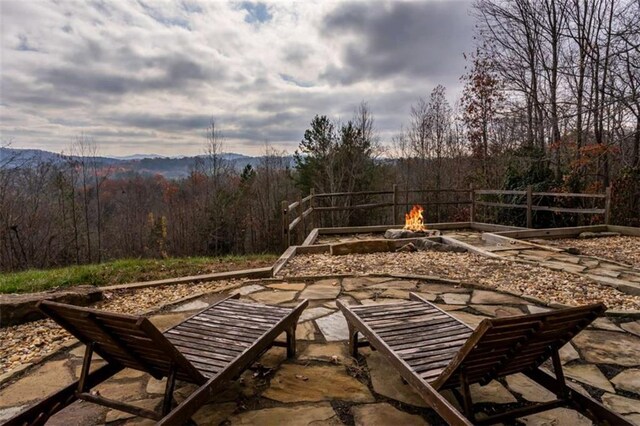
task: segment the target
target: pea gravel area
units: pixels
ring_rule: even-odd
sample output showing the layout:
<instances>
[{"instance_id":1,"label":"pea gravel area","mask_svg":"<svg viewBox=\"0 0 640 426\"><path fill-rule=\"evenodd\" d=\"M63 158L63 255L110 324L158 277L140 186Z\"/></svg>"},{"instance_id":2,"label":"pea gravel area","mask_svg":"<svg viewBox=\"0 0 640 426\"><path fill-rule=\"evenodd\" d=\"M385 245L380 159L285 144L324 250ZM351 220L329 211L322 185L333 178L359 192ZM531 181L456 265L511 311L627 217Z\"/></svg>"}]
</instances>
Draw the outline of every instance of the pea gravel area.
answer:
<instances>
[{"instance_id":1,"label":"pea gravel area","mask_svg":"<svg viewBox=\"0 0 640 426\"><path fill-rule=\"evenodd\" d=\"M633 266L635 268L640 269L640 237L628 236L616 236L614 237L606 237L587 239L566 239L546 240L545 244L554 246L569 247L578 249L582 255L593 256L612 260Z\"/></svg>"},{"instance_id":2,"label":"pea gravel area","mask_svg":"<svg viewBox=\"0 0 640 426\"><path fill-rule=\"evenodd\" d=\"M478 284L488 288L512 292L535 297L548 303L558 303L566 305L582 305L600 302L604 302L609 309L622 310L640 310L640 296L632 296L578 275L529 264L489 258L471 253L454 253L422 251L410 253L384 252L380 253L334 256L327 254L303 255L293 257L280 272L282 277L297 276L343 274L409 274L434 276L456 280L466 283Z\"/></svg>"}]
</instances>

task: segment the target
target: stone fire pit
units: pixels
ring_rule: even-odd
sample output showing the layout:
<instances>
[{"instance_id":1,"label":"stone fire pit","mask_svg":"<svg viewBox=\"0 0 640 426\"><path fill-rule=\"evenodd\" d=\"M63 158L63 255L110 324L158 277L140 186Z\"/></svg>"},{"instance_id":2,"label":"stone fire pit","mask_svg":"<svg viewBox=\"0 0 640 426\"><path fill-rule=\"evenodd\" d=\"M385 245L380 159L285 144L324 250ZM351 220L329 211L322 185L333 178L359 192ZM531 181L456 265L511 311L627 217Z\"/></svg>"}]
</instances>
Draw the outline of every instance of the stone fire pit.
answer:
<instances>
[{"instance_id":1,"label":"stone fire pit","mask_svg":"<svg viewBox=\"0 0 640 426\"><path fill-rule=\"evenodd\" d=\"M389 229L384 233L384 238L389 239L421 238L428 237L440 236L441 234L439 230L428 230L416 231L405 229Z\"/></svg>"}]
</instances>

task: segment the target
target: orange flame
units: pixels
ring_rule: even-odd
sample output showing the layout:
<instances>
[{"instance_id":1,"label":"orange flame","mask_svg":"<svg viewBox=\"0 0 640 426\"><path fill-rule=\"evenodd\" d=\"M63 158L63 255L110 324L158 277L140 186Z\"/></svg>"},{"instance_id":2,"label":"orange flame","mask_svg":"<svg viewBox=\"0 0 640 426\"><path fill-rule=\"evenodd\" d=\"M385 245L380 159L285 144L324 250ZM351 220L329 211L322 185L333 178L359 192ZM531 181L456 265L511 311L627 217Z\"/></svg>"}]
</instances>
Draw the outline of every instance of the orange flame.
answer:
<instances>
[{"instance_id":1,"label":"orange flame","mask_svg":"<svg viewBox=\"0 0 640 426\"><path fill-rule=\"evenodd\" d=\"M414 232L425 231L426 229L423 222L423 213L424 209L419 205L414 205L412 209L409 213L405 214L405 225L403 229L409 230Z\"/></svg>"}]
</instances>

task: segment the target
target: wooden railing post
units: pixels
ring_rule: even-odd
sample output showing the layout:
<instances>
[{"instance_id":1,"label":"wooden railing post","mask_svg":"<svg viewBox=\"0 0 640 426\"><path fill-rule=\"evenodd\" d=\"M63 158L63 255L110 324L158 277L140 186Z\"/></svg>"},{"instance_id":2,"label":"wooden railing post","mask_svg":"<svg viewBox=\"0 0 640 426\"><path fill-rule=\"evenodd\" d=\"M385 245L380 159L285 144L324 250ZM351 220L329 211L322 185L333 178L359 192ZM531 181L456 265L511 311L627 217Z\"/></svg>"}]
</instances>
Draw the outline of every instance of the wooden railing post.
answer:
<instances>
[{"instance_id":1,"label":"wooden railing post","mask_svg":"<svg viewBox=\"0 0 640 426\"><path fill-rule=\"evenodd\" d=\"M398 186L397 184L393 184L393 204L392 213L393 217L392 222L393 225L397 224L398 218L398 214L397 210L398 204Z\"/></svg>"},{"instance_id":2,"label":"wooden railing post","mask_svg":"<svg viewBox=\"0 0 640 426\"><path fill-rule=\"evenodd\" d=\"M310 215L310 229L315 229L316 227L316 220L315 215L316 215L314 202L315 194L315 190L316 189L312 188L310 190L310 194L309 207L312 209Z\"/></svg>"},{"instance_id":3,"label":"wooden railing post","mask_svg":"<svg viewBox=\"0 0 640 426\"><path fill-rule=\"evenodd\" d=\"M471 184L470 189L470 199L471 203L470 208L470 222L473 223L475 222L475 216L476 212L475 201L476 196L475 195L475 190Z\"/></svg>"},{"instance_id":4,"label":"wooden railing post","mask_svg":"<svg viewBox=\"0 0 640 426\"><path fill-rule=\"evenodd\" d=\"M532 186L528 185L526 189L526 198L527 196L526 202L527 206L526 215L527 228L532 228L533 226L532 210L533 206L533 201Z\"/></svg>"},{"instance_id":5,"label":"wooden railing post","mask_svg":"<svg viewBox=\"0 0 640 426\"><path fill-rule=\"evenodd\" d=\"M611 206L612 188L613 187L609 186L605 189L605 215L604 219L605 225L609 225L610 224L611 214Z\"/></svg>"},{"instance_id":6,"label":"wooden railing post","mask_svg":"<svg viewBox=\"0 0 640 426\"><path fill-rule=\"evenodd\" d=\"M306 234L306 221L304 215L304 210L302 201L302 197L301 194L298 198L299 218L299 222L298 226L301 227L302 231L295 233L299 236L297 239L300 245L301 244L302 244Z\"/></svg>"},{"instance_id":7,"label":"wooden railing post","mask_svg":"<svg viewBox=\"0 0 640 426\"><path fill-rule=\"evenodd\" d=\"M283 250L287 249L289 244L289 240L288 236L289 236L288 228L289 224L288 215L288 203L286 200L281 202L282 220L282 240Z\"/></svg>"}]
</instances>

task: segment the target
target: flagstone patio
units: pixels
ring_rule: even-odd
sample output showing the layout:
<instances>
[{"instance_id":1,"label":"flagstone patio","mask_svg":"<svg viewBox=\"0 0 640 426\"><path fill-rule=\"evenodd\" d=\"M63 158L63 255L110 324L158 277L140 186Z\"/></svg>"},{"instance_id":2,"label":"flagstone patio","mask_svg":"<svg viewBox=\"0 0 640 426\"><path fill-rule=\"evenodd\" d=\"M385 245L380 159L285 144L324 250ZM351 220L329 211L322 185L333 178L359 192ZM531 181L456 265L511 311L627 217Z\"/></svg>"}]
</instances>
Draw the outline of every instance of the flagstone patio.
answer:
<instances>
[{"instance_id":1,"label":"flagstone patio","mask_svg":"<svg viewBox=\"0 0 640 426\"><path fill-rule=\"evenodd\" d=\"M409 290L420 293L471 326L477 326L483 318L544 311L549 308L533 304L522 298L497 292L424 281L379 277L347 277L284 282L277 280L250 282L234 290L244 299L289 306L304 298L310 299L310 305L301 317L297 331L298 353L295 359L287 360L283 348L272 348L252 367L194 416L197 424L264 425L426 425L443 423L415 392L399 376L379 353L364 349L359 360L349 358L346 348L346 321L335 305L336 298L350 304L391 303L407 298ZM635 423L640 424L640 321L618 317L600 319L566 346L561 353L567 376L576 386ZM0 421L5 420L18 411L77 378L84 350L78 346L56 355L46 362L27 371L25 375L0 389ZM478 410L487 414L530 401L549 401L553 396L521 375L514 375L503 381L495 381L484 387L472 386L472 393ZM138 371L125 370L97 388L103 396L132 402L146 408L158 408L164 384ZM90 425L107 424L146 425L154 422L84 402L76 402L53 417L48 424L66 426L76 424ZM591 424L583 415L568 409L556 409L549 412L518 419L524 425L558 424L585 425ZM180 321L213 300L211 294L202 300L195 299L151 318L159 328L166 328ZM182 401L194 387L184 383L178 386L177 399ZM447 397L456 405L454 395L448 392Z\"/></svg>"}]
</instances>

